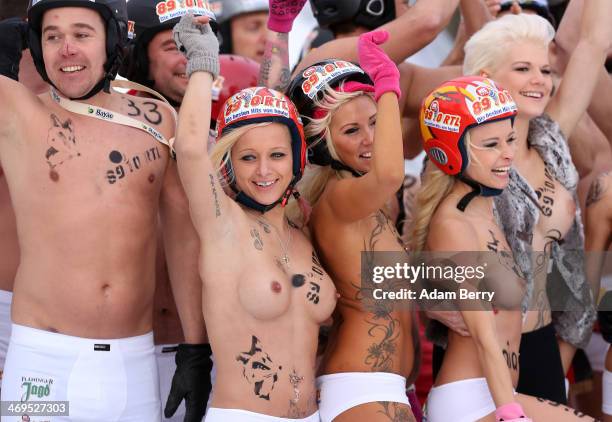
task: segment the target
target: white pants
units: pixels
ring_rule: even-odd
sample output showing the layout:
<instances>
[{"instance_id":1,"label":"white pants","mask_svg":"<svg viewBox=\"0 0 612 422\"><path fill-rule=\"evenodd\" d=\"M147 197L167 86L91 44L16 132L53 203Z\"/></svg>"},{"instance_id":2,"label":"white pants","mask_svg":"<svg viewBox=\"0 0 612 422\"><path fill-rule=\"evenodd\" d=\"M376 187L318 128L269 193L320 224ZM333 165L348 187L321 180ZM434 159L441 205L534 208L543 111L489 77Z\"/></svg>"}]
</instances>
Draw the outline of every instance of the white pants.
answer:
<instances>
[{"instance_id":1,"label":"white pants","mask_svg":"<svg viewBox=\"0 0 612 422\"><path fill-rule=\"evenodd\" d=\"M607 415L612 415L612 372L604 370L602 381L602 408L603 412Z\"/></svg>"},{"instance_id":2,"label":"white pants","mask_svg":"<svg viewBox=\"0 0 612 422\"><path fill-rule=\"evenodd\" d=\"M1 401L67 401L69 406L69 416L44 418L51 422L85 421L124 422L159 422L161 418L158 374L155 359L152 333L123 339L89 339L64 335L13 324L1 392Z\"/></svg>"},{"instance_id":3,"label":"white pants","mask_svg":"<svg viewBox=\"0 0 612 422\"><path fill-rule=\"evenodd\" d=\"M425 408L426 422L473 422L495 411L496 407L491 395L485 378L473 378L454 382L431 388Z\"/></svg>"},{"instance_id":4,"label":"white pants","mask_svg":"<svg viewBox=\"0 0 612 422\"><path fill-rule=\"evenodd\" d=\"M253 412L237 409L209 408L204 421L207 422L320 422L319 414L318 411L306 418L298 419L292 419L270 416Z\"/></svg>"},{"instance_id":5,"label":"white pants","mask_svg":"<svg viewBox=\"0 0 612 422\"><path fill-rule=\"evenodd\" d=\"M340 414L356 406L367 403L382 401L401 403L410 406L406 392L406 379L398 374L377 372L370 373L348 372L320 376L316 379L317 387L320 391L320 400L319 407L322 422L330 422Z\"/></svg>"},{"instance_id":6,"label":"white pants","mask_svg":"<svg viewBox=\"0 0 612 422\"><path fill-rule=\"evenodd\" d=\"M11 332L11 312L12 292L0 290L0 381L2 380L2 376Z\"/></svg>"},{"instance_id":7,"label":"white pants","mask_svg":"<svg viewBox=\"0 0 612 422\"><path fill-rule=\"evenodd\" d=\"M177 350L177 344L168 344L164 345L155 345L155 355L159 377L159 387L161 398L161 403L162 415L170 390L172 381L176 368L175 358ZM163 421L183 422L186 410L185 409L185 401L183 400L177 409L173 417L169 418L164 417Z\"/></svg>"}]
</instances>

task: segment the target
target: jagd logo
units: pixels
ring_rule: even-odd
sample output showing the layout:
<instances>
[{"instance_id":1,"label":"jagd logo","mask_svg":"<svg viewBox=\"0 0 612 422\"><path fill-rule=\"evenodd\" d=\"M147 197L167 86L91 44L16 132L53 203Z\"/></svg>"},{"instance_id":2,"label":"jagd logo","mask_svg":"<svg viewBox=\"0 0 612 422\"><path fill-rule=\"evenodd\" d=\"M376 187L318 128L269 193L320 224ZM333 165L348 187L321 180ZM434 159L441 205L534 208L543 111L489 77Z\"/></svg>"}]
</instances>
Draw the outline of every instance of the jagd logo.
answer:
<instances>
[{"instance_id":1,"label":"jagd logo","mask_svg":"<svg viewBox=\"0 0 612 422\"><path fill-rule=\"evenodd\" d=\"M53 379L46 379L30 377L22 377L22 387L21 385L23 391L21 399L22 402L28 401L31 398L39 398L48 397L51 392L51 386L53 383Z\"/></svg>"}]
</instances>

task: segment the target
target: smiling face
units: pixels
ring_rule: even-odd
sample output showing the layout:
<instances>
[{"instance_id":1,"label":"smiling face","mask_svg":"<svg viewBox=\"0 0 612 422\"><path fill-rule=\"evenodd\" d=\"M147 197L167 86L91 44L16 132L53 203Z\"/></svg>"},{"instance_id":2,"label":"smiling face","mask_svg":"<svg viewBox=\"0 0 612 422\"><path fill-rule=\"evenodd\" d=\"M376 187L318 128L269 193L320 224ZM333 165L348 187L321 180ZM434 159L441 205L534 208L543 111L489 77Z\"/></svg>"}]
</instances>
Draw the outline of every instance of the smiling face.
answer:
<instances>
[{"instance_id":1,"label":"smiling face","mask_svg":"<svg viewBox=\"0 0 612 422\"><path fill-rule=\"evenodd\" d=\"M494 72L487 72L491 78L510 92L517 104L519 115L529 118L540 116L544 111L549 101L553 85L551 67L549 60L547 47L527 41L522 41L510 45L502 61Z\"/></svg>"},{"instance_id":2,"label":"smiling face","mask_svg":"<svg viewBox=\"0 0 612 422\"><path fill-rule=\"evenodd\" d=\"M361 95L340 106L336 112L332 116L329 128L331 137L336 152L341 162L357 171L365 173L370 170L373 150L374 134L377 110L374 100L369 96L365 95Z\"/></svg>"},{"instance_id":3,"label":"smiling face","mask_svg":"<svg viewBox=\"0 0 612 422\"><path fill-rule=\"evenodd\" d=\"M278 200L284 193L292 179L292 164L293 164L290 132L284 124L272 123L265 126L252 128L244 133L231 149L231 160L237 188L261 204L268 205Z\"/></svg>"},{"instance_id":4,"label":"smiling face","mask_svg":"<svg viewBox=\"0 0 612 422\"><path fill-rule=\"evenodd\" d=\"M172 35L172 29L158 32L150 41L147 48L149 61L149 78L155 81L154 89L176 102L181 103L186 90L188 81L186 74L187 59L178 49Z\"/></svg>"},{"instance_id":5,"label":"smiling face","mask_svg":"<svg viewBox=\"0 0 612 422\"><path fill-rule=\"evenodd\" d=\"M77 98L86 94L102 79L104 71L103 67L106 60L106 50L105 43L106 37L104 24L98 12L84 7L67 7L65 8L55 8L45 12L42 22L42 49L46 72L50 79L61 93L71 98Z\"/></svg>"},{"instance_id":6,"label":"smiling face","mask_svg":"<svg viewBox=\"0 0 612 422\"><path fill-rule=\"evenodd\" d=\"M502 189L506 187L509 181L509 170L512 164L515 150L515 133L512 127L510 119L502 120L488 123L477 126L469 130L470 146L470 161L466 171L466 175L473 180L485 186L493 188Z\"/></svg>"}]
</instances>

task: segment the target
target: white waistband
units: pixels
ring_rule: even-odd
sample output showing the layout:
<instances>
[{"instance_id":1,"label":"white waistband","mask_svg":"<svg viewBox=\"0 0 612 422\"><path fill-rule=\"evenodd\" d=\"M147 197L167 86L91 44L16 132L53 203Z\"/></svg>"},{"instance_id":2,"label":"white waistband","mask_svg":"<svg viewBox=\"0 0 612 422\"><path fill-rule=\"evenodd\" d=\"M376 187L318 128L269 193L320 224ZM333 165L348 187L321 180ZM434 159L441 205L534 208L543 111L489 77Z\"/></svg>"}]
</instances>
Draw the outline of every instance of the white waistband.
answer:
<instances>
[{"instance_id":1,"label":"white waistband","mask_svg":"<svg viewBox=\"0 0 612 422\"><path fill-rule=\"evenodd\" d=\"M398 374L379 372L348 372L325 375L316 378L316 384L320 391L320 398L319 409L322 421L327 422L332 421L339 415L349 409L364 404L382 401L400 403L410 406L406 392L406 379Z\"/></svg>"},{"instance_id":2,"label":"white waistband","mask_svg":"<svg viewBox=\"0 0 612 422\"><path fill-rule=\"evenodd\" d=\"M178 349L178 344L158 344L160 345L155 345L155 355L158 356L170 356L174 357Z\"/></svg>"},{"instance_id":3,"label":"white waistband","mask_svg":"<svg viewBox=\"0 0 612 422\"><path fill-rule=\"evenodd\" d=\"M319 413L318 411L308 417L300 419L293 419L271 416L239 409L232 409L218 408L210 407L206 414L205 422L274 422L320 422Z\"/></svg>"},{"instance_id":4,"label":"white waistband","mask_svg":"<svg viewBox=\"0 0 612 422\"><path fill-rule=\"evenodd\" d=\"M316 380L317 384L325 382L330 382L344 380L349 380L352 382L358 382L361 380L368 382L382 381L393 382L402 382L405 387L406 378L400 375L394 373L380 372L343 372L341 373L337 373L319 376Z\"/></svg>"},{"instance_id":5,"label":"white waistband","mask_svg":"<svg viewBox=\"0 0 612 422\"><path fill-rule=\"evenodd\" d=\"M0 304L9 304L9 306L12 302L13 293L9 291L1 290L0 291Z\"/></svg>"},{"instance_id":6,"label":"white waistband","mask_svg":"<svg viewBox=\"0 0 612 422\"><path fill-rule=\"evenodd\" d=\"M138 352L145 351L154 347L153 340L153 333L151 332L138 336L115 339L94 339L71 336L47 331L16 324L12 324L11 342L26 346L43 348L47 350L69 350L73 352L86 349L95 350L106 350L113 351L118 348L125 352Z\"/></svg>"}]
</instances>

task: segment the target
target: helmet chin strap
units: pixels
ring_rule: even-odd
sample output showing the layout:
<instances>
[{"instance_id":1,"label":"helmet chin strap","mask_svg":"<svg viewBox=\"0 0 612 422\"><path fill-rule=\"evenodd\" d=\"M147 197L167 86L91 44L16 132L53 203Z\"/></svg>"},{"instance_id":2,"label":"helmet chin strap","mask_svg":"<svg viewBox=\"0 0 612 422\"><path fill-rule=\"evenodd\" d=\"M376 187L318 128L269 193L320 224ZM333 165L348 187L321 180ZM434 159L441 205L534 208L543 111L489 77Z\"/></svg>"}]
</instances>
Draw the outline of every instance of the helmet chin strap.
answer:
<instances>
[{"instance_id":1,"label":"helmet chin strap","mask_svg":"<svg viewBox=\"0 0 612 422\"><path fill-rule=\"evenodd\" d=\"M296 182L292 181L287 188L283 196L276 201L268 205L265 205L260 203L244 193L245 192L236 190L235 183L231 186L234 191L237 192L235 199L237 202L249 208L259 212L263 214L268 211L274 208L276 205L281 204L281 208L285 206L292 194L296 200L300 197L299 193L295 189L295 183Z\"/></svg>"},{"instance_id":2,"label":"helmet chin strap","mask_svg":"<svg viewBox=\"0 0 612 422\"><path fill-rule=\"evenodd\" d=\"M480 195L486 197L488 197L500 195L503 191L503 189L492 188L481 184L463 175L458 175L457 178L472 188L472 191L463 196L457 205L457 209L459 209L463 213L469 204L475 197Z\"/></svg>"}]
</instances>

